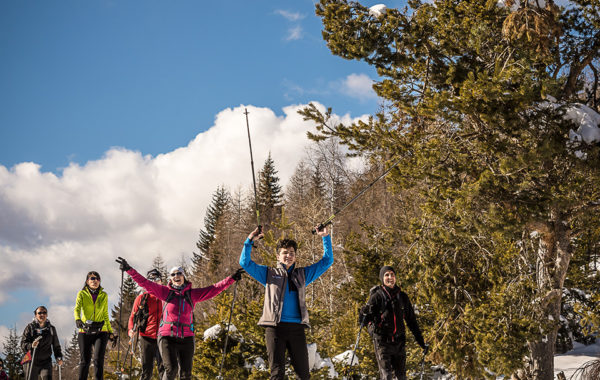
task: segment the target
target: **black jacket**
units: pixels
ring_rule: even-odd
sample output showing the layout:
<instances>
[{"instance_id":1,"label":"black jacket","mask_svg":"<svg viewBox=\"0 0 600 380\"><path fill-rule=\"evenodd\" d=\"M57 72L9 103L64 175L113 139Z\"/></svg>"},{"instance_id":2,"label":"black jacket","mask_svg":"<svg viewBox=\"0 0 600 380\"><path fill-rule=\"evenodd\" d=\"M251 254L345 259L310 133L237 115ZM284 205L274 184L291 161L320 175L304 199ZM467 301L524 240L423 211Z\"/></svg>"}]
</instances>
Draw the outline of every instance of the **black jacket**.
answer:
<instances>
[{"instance_id":1,"label":"black jacket","mask_svg":"<svg viewBox=\"0 0 600 380\"><path fill-rule=\"evenodd\" d=\"M392 289L382 286L376 286L371 289L369 300L367 304L368 314L364 322L369 322L368 329L374 338L387 342L405 342L405 322L413 334L417 342L421 347L425 347L425 343L421 332L417 322L413 307L406 293L402 292L399 287L396 286Z\"/></svg>"},{"instance_id":2,"label":"black jacket","mask_svg":"<svg viewBox=\"0 0 600 380\"><path fill-rule=\"evenodd\" d=\"M25 353L31 350L32 356L33 354L32 343L37 337L42 336L35 352L34 364L37 366L46 366L51 365L52 361L51 356L53 352L56 360L62 359L62 353L55 327L47 320L43 329L35 319L34 321L27 325L23 333L21 340L21 350Z\"/></svg>"}]
</instances>

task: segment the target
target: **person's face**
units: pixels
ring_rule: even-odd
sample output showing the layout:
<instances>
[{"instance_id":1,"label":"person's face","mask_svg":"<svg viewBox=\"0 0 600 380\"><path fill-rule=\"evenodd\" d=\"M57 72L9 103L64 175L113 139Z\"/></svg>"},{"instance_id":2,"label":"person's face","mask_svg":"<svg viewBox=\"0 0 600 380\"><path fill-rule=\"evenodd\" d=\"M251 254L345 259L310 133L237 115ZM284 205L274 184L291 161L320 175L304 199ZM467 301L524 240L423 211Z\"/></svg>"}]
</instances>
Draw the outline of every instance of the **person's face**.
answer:
<instances>
[{"instance_id":1,"label":"person's face","mask_svg":"<svg viewBox=\"0 0 600 380\"><path fill-rule=\"evenodd\" d=\"M100 286L100 279L98 276L94 275L90 275L87 280L87 284L90 288L95 290L96 289Z\"/></svg>"},{"instance_id":2,"label":"person's face","mask_svg":"<svg viewBox=\"0 0 600 380\"><path fill-rule=\"evenodd\" d=\"M46 322L47 318L47 310L42 308L38 308L35 312L35 317L37 321L41 324L43 324Z\"/></svg>"},{"instance_id":3,"label":"person's face","mask_svg":"<svg viewBox=\"0 0 600 380\"><path fill-rule=\"evenodd\" d=\"M277 258L279 262L285 265L289 268L291 266L296 262L296 252L294 248L293 247L289 247L287 248L280 248Z\"/></svg>"},{"instance_id":4,"label":"person's face","mask_svg":"<svg viewBox=\"0 0 600 380\"><path fill-rule=\"evenodd\" d=\"M385 272L384 276L383 277L383 281L384 285L391 288L395 286L396 280L395 274L392 270Z\"/></svg>"},{"instance_id":5,"label":"person's face","mask_svg":"<svg viewBox=\"0 0 600 380\"><path fill-rule=\"evenodd\" d=\"M179 271L175 271L177 272L173 272L170 274L172 283L177 286L179 286L183 285L185 279L183 273Z\"/></svg>"}]
</instances>

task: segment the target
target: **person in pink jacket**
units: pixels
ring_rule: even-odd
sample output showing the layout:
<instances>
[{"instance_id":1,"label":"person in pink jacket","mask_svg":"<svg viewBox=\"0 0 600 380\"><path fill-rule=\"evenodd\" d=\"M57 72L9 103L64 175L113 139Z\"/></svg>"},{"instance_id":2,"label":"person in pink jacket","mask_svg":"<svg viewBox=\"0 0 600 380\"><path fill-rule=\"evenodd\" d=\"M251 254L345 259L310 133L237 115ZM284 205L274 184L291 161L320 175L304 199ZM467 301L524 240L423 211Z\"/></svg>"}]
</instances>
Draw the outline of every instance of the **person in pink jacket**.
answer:
<instances>
[{"instance_id":1,"label":"person in pink jacket","mask_svg":"<svg viewBox=\"0 0 600 380\"><path fill-rule=\"evenodd\" d=\"M204 288L192 288L192 284L185 277L183 269L179 267L172 268L169 273L170 277L169 283L165 286L147 279L130 266L125 259L120 257L116 260L120 265L120 269L127 272L137 284L156 297L163 301L163 311L158 333L158 344L160 353L164 366L163 380L171 380L176 378L178 366L180 380L192 379L192 368L195 345L194 338L193 310L196 303L210 299L218 295L236 281L241 279L244 270L240 268L232 275L217 283Z\"/></svg>"}]
</instances>

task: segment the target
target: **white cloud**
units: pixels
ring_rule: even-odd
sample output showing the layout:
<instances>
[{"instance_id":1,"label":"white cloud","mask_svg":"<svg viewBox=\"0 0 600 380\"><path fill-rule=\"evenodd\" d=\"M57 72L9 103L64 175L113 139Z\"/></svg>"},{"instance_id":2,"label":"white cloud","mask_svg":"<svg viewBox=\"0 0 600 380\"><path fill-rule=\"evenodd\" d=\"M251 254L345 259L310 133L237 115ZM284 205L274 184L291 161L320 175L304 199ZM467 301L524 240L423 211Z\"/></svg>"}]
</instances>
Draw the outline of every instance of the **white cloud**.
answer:
<instances>
[{"instance_id":1,"label":"white cloud","mask_svg":"<svg viewBox=\"0 0 600 380\"><path fill-rule=\"evenodd\" d=\"M57 175L42 171L40 166L32 162L21 163L10 169L0 166L0 304L5 303L16 290L34 292L47 301L51 321L57 326L62 342L70 337L74 327L72 309L77 291L82 287L87 272L94 269L102 275L102 285L108 293L111 304L118 299L120 272L114 260L119 256L125 257L135 267L145 272L154 257L160 253L168 266L177 264L183 255L189 256L194 250L206 209L217 186L224 184L231 189L250 186L251 178L244 106L221 110L210 129L197 135L187 146L153 157L122 148L111 149L101 158L82 165L72 164ZM295 112L304 105L294 105L283 108L283 115L276 115L271 109L248 106L253 151L256 171L260 169L270 151L284 187L299 160L303 157L308 140L305 133L314 126ZM19 335L32 316L15 316L11 321L1 320L0 324L12 326L16 321ZM345 122L351 122L349 114L337 118Z\"/></svg>"},{"instance_id":2,"label":"white cloud","mask_svg":"<svg viewBox=\"0 0 600 380\"><path fill-rule=\"evenodd\" d=\"M276 10L275 13L282 16L289 21L296 22L306 17L302 14L297 12L292 12L284 10Z\"/></svg>"},{"instance_id":3,"label":"white cloud","mask_svg":"<svg viewBox=\"0 0 600 380\"><path fill-rule=\"evenodd\" d=\"M289 29L288 28L288 33L286 39L288 41L298 40L301 39L303 34L303 30L301 26L296 26Z\"/></svg>"},{"instance_id":4,"label":"white cloud","mask_svg":"<svg viewBox=\"0 0 600 380\"><path fill-rule=\"evenodd\" d=\"M376 94L373 89L373 81L370 77L365 74L354 74L354 73L347 76L342 82L342 86L341 90L348 96L362 100L376 98Z\"/></svg>"}]
</instances>

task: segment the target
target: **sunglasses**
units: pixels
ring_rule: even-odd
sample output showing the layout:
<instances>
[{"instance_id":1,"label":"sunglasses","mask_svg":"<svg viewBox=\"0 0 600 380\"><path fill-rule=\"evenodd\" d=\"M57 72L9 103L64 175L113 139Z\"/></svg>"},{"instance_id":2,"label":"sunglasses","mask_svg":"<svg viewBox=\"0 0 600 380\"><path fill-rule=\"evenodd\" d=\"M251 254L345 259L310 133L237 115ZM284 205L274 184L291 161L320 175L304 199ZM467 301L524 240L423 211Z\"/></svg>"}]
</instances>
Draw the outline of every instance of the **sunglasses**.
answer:
<instances>
[{"instance_id":1,"label":"sunglasses","mask_svg":"<svg viewBox=\"0 0 600 380\"><path fill-rule=\"evenodd\" d=\"M170 276L173 277L180 275L184 275L183 274L182 272L173 272L175 273L171 273Z\"/></svg>"},{"instance_id":2,"label":"sunglasses","mask_svg":"<svg viewBox=\"0 0 600 380\"><path fill-rule=\"evenodd\" d=\"M35 313L38 315L47 315L47 311L41 311L39 312Z\"/></svg>"},{"instance_id":3,"label":"sunglasses","mask_svg":"<svg viewBox=\"0 0 600 380\"><path fill-rule=\"evenodd\" d=\"M91 278L90 276L88 280L94 281L98 280L99 282L100 278L92 276Z\"/></svg>"}]
</instances>

